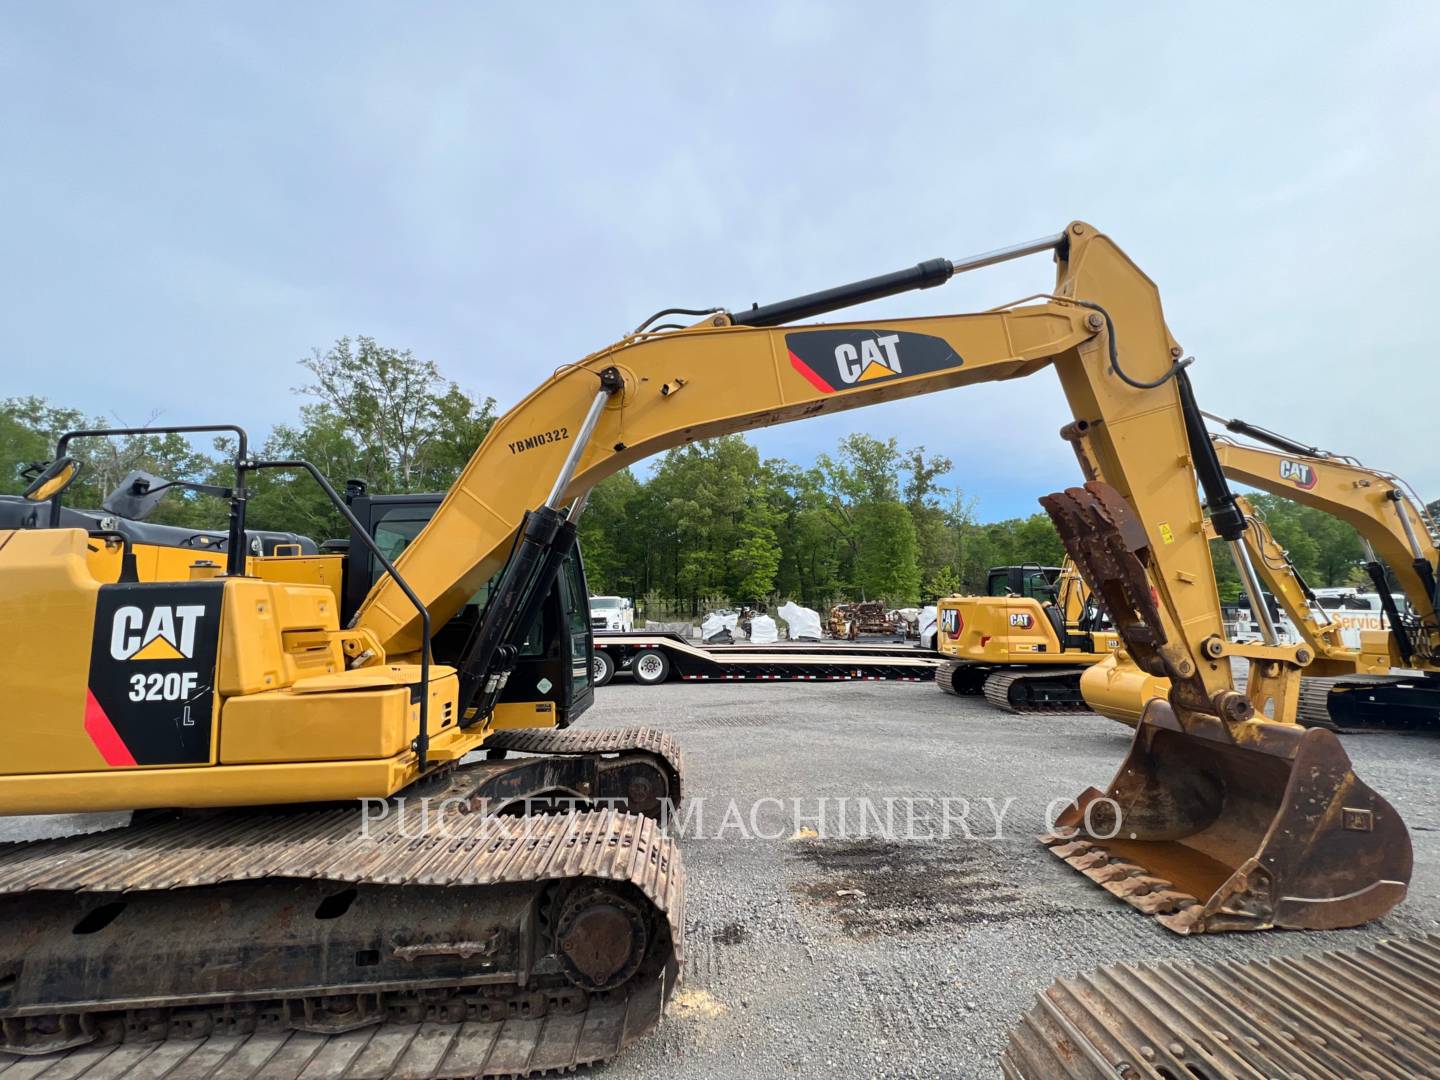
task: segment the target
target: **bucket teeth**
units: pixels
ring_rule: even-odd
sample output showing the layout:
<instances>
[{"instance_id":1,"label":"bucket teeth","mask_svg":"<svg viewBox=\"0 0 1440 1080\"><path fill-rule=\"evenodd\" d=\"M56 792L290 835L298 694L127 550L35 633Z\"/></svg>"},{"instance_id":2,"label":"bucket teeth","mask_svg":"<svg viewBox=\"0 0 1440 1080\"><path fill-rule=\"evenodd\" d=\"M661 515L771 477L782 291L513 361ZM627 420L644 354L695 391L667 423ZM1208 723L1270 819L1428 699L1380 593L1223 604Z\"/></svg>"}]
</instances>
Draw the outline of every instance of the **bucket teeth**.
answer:
<instances>
[{"instance_id":1,"label":"bucket teeth","mask_svg":"<svg viewBox=\"0 0 1440 1080\"><path fill-rule=\"evenodd\" d=\"M1094 848L1095 844L1091 840L1065 836L1061 834L1051 833L1040 837L1041 843L1050 848L1052 853L1063 859L1067 859L1073 855L1087 852Z\"/></svg>"},{"instance_id":2,"label":"bucket teeth","mask_svg":"<svg viewBox=\"0 0 1440 1080\"><path fill-rule=\"evenodd\" d=\"M1203 919L1203 909L1198 903L1171 914L1163 914L1157 915L1157 921L1173 932L1185 935L1203 932L1204 928Z\"/></svg>"},{"instance_id":3,"label":"bucket teeth","mask_svg":"<svg viewBox=\"0 0 1440 1080\"><path fill-rule=\"evenodd\" d=\"M1171 881L1153 874L1143 866L1114 856L1095 840L1071 839L1052 832L1039 838L1051 853L1113 895L1145 914L1156 917L1161 924L1178 933L1193 933L1204 927L1200 925L1203 906L1195 896L1176 889Z\"/></svg>"}]
</instances>

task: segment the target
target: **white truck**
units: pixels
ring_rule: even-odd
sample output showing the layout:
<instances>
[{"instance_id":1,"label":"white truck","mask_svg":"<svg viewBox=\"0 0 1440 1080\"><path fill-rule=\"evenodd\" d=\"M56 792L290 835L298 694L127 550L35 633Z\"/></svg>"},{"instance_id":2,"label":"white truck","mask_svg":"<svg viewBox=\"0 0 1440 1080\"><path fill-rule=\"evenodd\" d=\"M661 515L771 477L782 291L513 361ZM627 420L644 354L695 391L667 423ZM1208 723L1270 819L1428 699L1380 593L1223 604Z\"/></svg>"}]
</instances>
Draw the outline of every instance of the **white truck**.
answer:
<instances>
[{"instance_id":1,"label":"white truck","mask_svg":"<svg viewBox=\"0 0 1440 1080\"><path fill-rule=\"evenodd\" d=\"M1352 587L1327 587L1314 589L1317 601L1327 617L1340 625L1342 641L1349 648L1359 649L1361 632L1387 630L1388 624L1379 593L1359 591ZM1235 640L1260 639L1261 629L1247 606L1238 608L1238 619L1232 627L1226 627ZM1282 643L1297 643L1302 640L1300 632L1266 593L1278 635ZM1402 594L1391 594L1397 610L1403 614L1409 611L1408 599Z\"/></svg>"},{"instance_id":2,"label":"white truck","mask_svg":"<svg viewBox=\"0 0 1440 1080\"><path fill-rule=\"evenodd\" d=\"M606 631L616 631L626 632L634 630L634 608L630 599L618 596L590 596L589 605L592 629L597 632Z\"/></svg>"},{"instance_id":3,"label":"white truck","mask_svg":"<svg viewBox=\"0 0 1440 1080\"><path fill-rule=\"evenodd\" d=\"M1331 619L1339 623L1344 644L1352 648L1360 648L1360 636L1363 631L1379 631L1388 629L1388 623L1379 593L1358 591L1352 588L1318 588L1314 590L1321 607ZM1403 616L1410 613L1408 598L1402 593L1392 593L1391 598L1397 611Z\"/></svg>"}]
</instances>

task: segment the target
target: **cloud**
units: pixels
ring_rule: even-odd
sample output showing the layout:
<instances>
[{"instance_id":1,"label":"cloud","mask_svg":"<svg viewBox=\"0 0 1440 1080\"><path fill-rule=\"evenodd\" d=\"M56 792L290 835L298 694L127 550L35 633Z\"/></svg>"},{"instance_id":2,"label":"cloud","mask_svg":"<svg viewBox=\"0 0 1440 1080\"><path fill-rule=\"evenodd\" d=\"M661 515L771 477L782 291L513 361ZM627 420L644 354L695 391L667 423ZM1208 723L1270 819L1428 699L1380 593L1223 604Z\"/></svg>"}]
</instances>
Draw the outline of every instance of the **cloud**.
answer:
<instances>
[{"instance_id":1,"label":"cloud","mask_svg":"<svg viewBox=\"0 0 1440 1080\"><path fill-rule=\"evenodd\" d=\"M1105 228L1160 285L1172 331L1198 357L1194 378L1204 403L1405 473L1430 497L1440 491L1440 464L1410 403L1435 399L1426 322L1431 254L1440 236L1430 205L1440 172L1440 100L1430 75L1440 8L1210 5L1179 9L987 10L965 5L735 4L719 12L626 2L571 11L560 24L541 11L462 5L410 9L330 4L235 9L35 6L15 13L0 62L0 114L10 138L0 194L14 210L1 277L0 345L12 393L41 393L92 412L212 421L217 410L259 431L295 416L295 359L343 334L368 333L433 359L469 389L513 404L557 365L587 354L662 306L744 305L1031 238L1081 216ZM756 436L762 447L806 460L851 429L923 444L956 460L955 481L1001 513L1022 512L1040 492L1074 479L1073 462L1055 434L1068 415L1051 376L869 409ZM1051 269L1037 258L859 309L858 318L981 309L1050 286Z\"/></svg>"}]
</instances>

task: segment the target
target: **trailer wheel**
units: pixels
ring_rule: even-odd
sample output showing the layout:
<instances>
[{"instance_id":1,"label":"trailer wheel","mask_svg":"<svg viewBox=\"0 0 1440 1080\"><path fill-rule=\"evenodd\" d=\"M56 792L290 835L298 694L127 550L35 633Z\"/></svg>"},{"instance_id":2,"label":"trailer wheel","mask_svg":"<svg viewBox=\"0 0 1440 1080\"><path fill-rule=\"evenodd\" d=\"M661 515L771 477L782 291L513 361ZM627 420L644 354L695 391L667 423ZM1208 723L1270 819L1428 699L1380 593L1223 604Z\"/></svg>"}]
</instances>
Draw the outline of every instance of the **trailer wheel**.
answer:
<instances>
[{"instance_id":1,"label":"trailer wheel","mask_svg":"<svg viewBox=\"0 0 1440 1080\"><path fill-rule=\"evenodd\" d=\"M615 663L605 650L596 648L594 654L592 673L592 685L597 688L605 686L610 683L615 672Z\"/></svg>"},{"instance_id":2,"label":"trailer wheel","mask_svg":"<svg viewBox=\"0 0 1440 1080\"><path fill-rule=\"evenodd\" d=\"M640 652L630 666L635 681L643 685L652 685L663 683L668 678L670 667L668 657L661 651L654 649L647 649Z\"/></svg>"}]
</instances>

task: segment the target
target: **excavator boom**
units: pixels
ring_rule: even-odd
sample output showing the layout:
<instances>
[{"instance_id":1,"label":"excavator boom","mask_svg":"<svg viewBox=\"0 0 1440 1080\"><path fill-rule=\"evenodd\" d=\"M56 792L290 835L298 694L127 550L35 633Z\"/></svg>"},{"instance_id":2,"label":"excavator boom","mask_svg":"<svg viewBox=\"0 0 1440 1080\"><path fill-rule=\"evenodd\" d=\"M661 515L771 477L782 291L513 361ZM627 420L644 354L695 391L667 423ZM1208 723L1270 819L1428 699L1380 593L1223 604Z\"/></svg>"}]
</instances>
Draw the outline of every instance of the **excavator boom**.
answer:
<instances>
[{"instance_id":1,"label":"excavator boom","mask_svg":"<svg viewBox=\"0 0 1440 1080\"><path fill-rule=\"evenodd\" d=\"M1356 528L1366 553L1365 566L1385 617L1385 629L1359 632L1359 649L1333 645L1340 632L1335 624L1317 627L1308 604L1298 607L1285 593L1294 575L1282 573L1272 587L1318 660L1303 682L1297 712L1300 722L1345 731L1440 731L1440 591L1436 591L1440 564L1440 531L1423 503L1396 477L1238 421L1228 421L1227 428L1270 443L1262 448L1217 436L1214 444L1227 477L1332 515ZM1410 610L1402 611L1392 595L1392 578L1404 594Z\"/></svg>"},{"instance_id":2,"label":"excavator boom","mask_svg":"<svg viewBox=\"0 0 1440 1080\"><path fill-rule=\"evenodd\" d=\"M1245 445L1225 438L1215 439L1216 451L1228 478L1330 514L1355 528L1368 550L1369 562L1382 572L1371 571L1383 600L1391 591L1382 571L1388 567L1410 603L1418 633L1405 642L1406 663L1418 659L1428 665L1440 661L1440 617L1437 613L1437 570L1440 560L1436 526L1422 504L1412 498L1400 481L1385 473L1323 453L1303 454Z\"/></svg>"}]
</instances>

